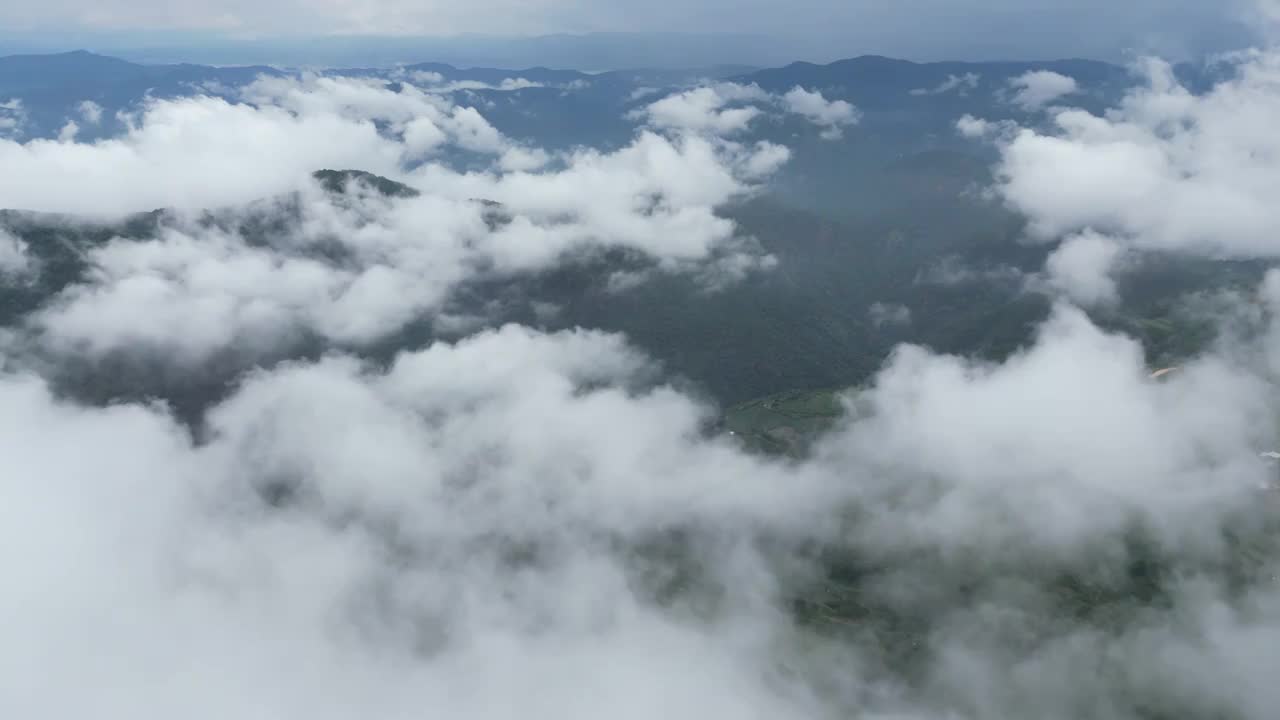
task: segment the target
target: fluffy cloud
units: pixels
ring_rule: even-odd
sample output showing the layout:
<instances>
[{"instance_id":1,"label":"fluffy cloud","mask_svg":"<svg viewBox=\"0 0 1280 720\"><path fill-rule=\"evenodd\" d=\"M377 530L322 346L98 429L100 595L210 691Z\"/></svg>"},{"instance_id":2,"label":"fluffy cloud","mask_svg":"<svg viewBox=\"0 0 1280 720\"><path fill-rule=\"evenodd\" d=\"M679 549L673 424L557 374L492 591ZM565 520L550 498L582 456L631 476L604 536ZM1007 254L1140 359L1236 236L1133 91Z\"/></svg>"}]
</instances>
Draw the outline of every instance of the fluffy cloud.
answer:
<instances>
[{"instance_id":1,"label":"fluffy cloud","mask_svg":"<svg viewBox=\"0 0 1280 720\"><path fill-rule=\"evenodd\" d=\"M651 127L727 136L747 131L752 122L764 113L760 106L777 108L783 112L798 115L823 129L820 137L827 140L837 140L843 136L843 127L857 124L861 115L850 103L841 100L829 101L819 91L809 91L797 86L782 96L770 95L754 85L746 86L730 83L719 83L668 96L634 112L631 117L644 119Z\"/></svg>"},{"instance_id":2,"label":"fluffy cloud","mask_svg":"<svg viewBox=\"0 0 1280 720\"><path fill-rule=\"evenodd\" d=\"M1045 268L1049 286L1065 293L1075 301L1085 306L1113 303L1118 299L1116 284L1112 276L1116 264L1122 253L1122 246L1113 239L1095 232L1088 232L1066 238L1047 260Z\"/></svg>"},{"instance_id":3,"label":"fluffy cloud","mask_svg":"<svg viewBox=\"0 0 1280 720\"><path fill-rule=\"evenodd\" d=\"M1280 111L1280 56L1267 50L1239 57L1234 78L1197 97L1178 84L1169 65L1155 60L1145 63L1148 86L1130 95L1119 108L1101 118L1079 110L1062 110L1053 115L1056 133L1022 129L1003 143L998 189L1010 206L1029 216L1034 234L1049 238L1089 228L1110 234L1135 247L1234 257L1273 257L1276 249L1274 229L1280 221L1273 198L1280 185L1280 142L1269 128L1269 119Z\"/></svg>"},{"instance_id":4,"label":"fluffy cloud","mask_svg":"<svg viewBox=\"0 0 1280 720\"><path fill-rule=\"evenodd\" d=\"M505 78L497 85L475 81L458 81L429 86L432 92L448 93L467 90L485 90L509 92L531 88L545 87L544 84L534 82L520 77L515 78Z\"/></svg>"},{"instance_id":5,"label":"fluffy cloud","mask_svg":"<svg viewBox=\"0 0 1280 720\"><path fill-rule=\"evenodd\" d=\"M71 286L33 320L45 343L54 350L98 356L118 351L147 354L159 351L180 365L196 364L209 355L239 346L273 351L288 346L307 330L339 343L368 343L392 332L443 301L450 288L465 276L467 255L463 244L487 232L479 208L426 198L387 216L380 222L364 222L318 197L304 198L298 236L275 237L266 245L258 245L238 231L176 220L151 241L118 239L88 251L85 257L91 268L87 282ZM402 225L427 214L433 221L415 228L438 233L435 243L413 242L413 228ZM340 237L346 262L329 261L320 251L330 237Z\"/></svg>"},{"instance_id":6,"label":"fluffy cloud","mask_svg":"<svg viewBox=\"0 0 1280 720\"><path fill-rule=\"evenodd\" d=\"M788 111L806 118L814 124L824 128L822 137L831 141L842 137L844 126L858 124L861 115L854 106L843 100L829 101L818 91L810 91L797 86L784 95L783 100Z\"/></svg>"},{"instance_id":7,"label":"fluffy cloud","mask_svg":"<svg viewBox=\"0 0 1280 720\"><path fill-rule=\"evenodd\" d=\"M9 170L0 181L0 195L9 207L44 211L114 214L166 207L196 208L238 204L296 188L318 167L358 167L393 175L399 167L400 148L379 134L372 122L351 121L332 114L295 115L279 108L257 108L204 97L152 103L124 137L87 144L37 140L26 144L0 141L0 160ZM272 157L272 163L261 163L263 157Z\"/></svg>"},{"instance_id":8,"label":"fluffy cloud","mask_svg":"<svg viewBox=\"0 0 1280 720\"><path fill-rule=\"evenodd\" d=\"M95 102L88 100L84 100L77 106L77 110L84 122L90 125L98 125L101 121L103 112L103 108Z\"/></svg>"},{"instance_id":9,"label":"fluffy cloud","mask_svg":"<svg viewBox=\"0 0 1280 720\"><path fill-rule=\"evenodd\" d=\"M190 704L196 718L263 712L337 719L368 712L405 717L429 708L469 717L512 717L532 711L563 717L593 717L602 698L622 704L624 717L703 717L707 712L763 717L815 711L801 684L777 669L763 561L737 530L759 522L785 529L816 498L782 468L768 469L724 446L696 440L702 409L668 390L590 389L634 376L644 363L614 337L586 334L545 336L513 328L405 356L383 373L340 358L257 377L209 416L214 442L197 446L160 410L136 406L93 410L62 405L33 377L9 374L0 379L0 444L14 469L1 483L6 561L17 589L0 602L6 616L22 621L1 652L0 706L37 715L163 716ZM707 590L734 588L707 623L661 603L660 544L651 559L634 548L661 538L674 522L708 534L701 552L718 553ZM75 443L77 454L53 453L54 441Z\"/></svg>"},{"instance_id":10,"label":"fluffy cloud","mask_svg":"<svg viewBox=\"0 0 1280 720\"><path fill-rule=\"evenodd\" d=\"M638 111L637 117L644 117L650 125L659 128L686 130L696 132L709 132L718 135L727 135L747 131L749 124L763 112L757 107L740 105L749 102L764 102L769 99L769 95L756 86L746 86L729 83L721 83L716 85L697 88L665 97ZM726 107L732 104L740 106Z\"/></svg>"},{"instance_id":11,"label":"fluffy cloud","mask_svg":"<svg viewBox=\"0 0 1280 720\"><path fill-rule=\"evenodd\" d=\"M448 147L491 147L471 114L423 92L297 81L258 88L253 105L198 99L153 104L119 144L31 143L1 150L119 164L143 200L272 198L259 205L167 216L153 238L117 238L82 248L88 272L15 327L68 342L47 364L122 348L157 350L181 360L309 333L323 341L315 358L249 371L184 425L156 401L88 405L39 376L52 368L15 352L0 367L0 550L10 587L0 605L12 628L0 650L0 709L30 717L300 716L339 720L356 716L597 717L604 705L623 717L1138 718L1179 713L1267 720L1280 698L1270 676L1280 657L1280 556L1274 472L1257 454L1276 445L1280 274L1237 310L1246 329L1161 382L1150 379L1141 347L1060 304L1032 342L1001 364L900 347L868 385L845 398L849 413L807 458L765 459L714 433L715 409L670 386L642 352L608 331L541 332L513 325L366 360L352 347L437 304L461 277L555 267L580 248L619 247L651 256L658 265L703 267L734 241L733 227L713 212L786 158L785 147L730 142L706 132L640 133L621 150L576 150L535 171L500 167L509 146L472 171L412 158ZM1212 158L1239 169L1235 140L1140 120L1214 103L1169 90L1151 106L1134 98L1114 117L1089 121L1217 169ZM1064 289L1105 298L1108 286L1089 283L1142 236L1083 214L1059 225L1074 234L1047 269ZM134 200L55 164L23 166L64 182L25 192L41 207L123 213ZM305 173L356 149L422 194L389 198L356 184L340 195L321 191ZM1063 138L1023 130L1002 146L1001 191L1017 207L1017 142L1048 139L1092 149L1063 127ZM1058 168L1057 193L1072 198L1101 175ZM289 227L255 235L245 228L262 211L288 211ZM207 187L185 186L195 160L209 160ZM1228 216L1217 237L1244 253ZM264 140L235 135L252 129L282 145L270 154ZM365 144L331 150L344 137Z\"/></svg>"},{"instance_id":12,"label":"fluffy cloud","mask_svg":"<svg viewBox=\"0 0 1280 720\"><path fill-rule=\"evenodd\" d=\"M56 401L40 380L25 373L0 375L0 447L13 470L0 479L1 534L14 589L0 603L15 628L1 653L0 705L37 714L160 717L180 707L200 718L257 711L340 719L375 708L393 717L432 708L470 717L596 716L602 698L638 718L658 710L670 717L821 715L859 710L890 716L985 716L1019 707L1031 697L1048 717L1071 717L1082 708L1120 718L1184 703L1264 719L1276 698L1264 678L1276 644L1238 645L1242 637L1273 638L1280 629L1280 595L1252 574L1274 572L1273 559L1243 575L1243 595L1232 595L1222 568L1237 552L1221 536L1229 526L1252 542L1267 510L1254 486L1270 476L1253 451L1275 431L1268 386L1209 358L1164 384L1148 380L1136 344L1098 331L1082 314L1060 309L1033 348L1000 367L905 348L852 406L856 415L808 460L794 465L762 460L701 432L709 409L652 381L649 363L616 336L581 331L548 335L513 326L403 354L386 369L339 356L255 374L207 415L206 439L197 443L158 408L134 405L94 408ZM884 615L853 618L849 635L816 636L791 619L787 593L813 572L803 548L814 544L850 555L867 573L848 587L858 606L921 624L890 635ZM1159 561L1176 563L1163 606L1119 599L1105 633L1057 606L1057 577L1123 588L1132 532L1148 533ZM923 662L915 674L901 670L893 648L914 642ZM1124 673L1104 671L1123 657Z\"/></svg>"},{"instance_id":13,"label":"fluffy cloud","mask_svg":"<svg viewBox=\"0 0 1280 720\"><path fill-rule=\"evenodd\" d=\"M1029 72L1010 81L1010 87L1016 92L1010 100L1025 111L1039 110L1054 101L1078 91L1078 83L1072 78L1055 72L1042 70Z\"/></svg>"},{"instance_id":14,"label":"fluffy cloud","mask_svg":"<svg viewBox=\"0 0 1280 720\"><path fill-rule=\"evenodd\" d=\"M152 239L120 238L83 250L89 274L52 300L29 324L47 349L96 357L118 353L161 353L184 367L241 346L276 352L313 335L345 346L373 343L441 310L457 286L475 277L537 272L593 248L623 248L667 271L692 273L714 286L771 264L753 245L734 236L734 225L716 214L717 207L747 192L788 158L787 149L771 144L742 145L699 133L669 137L646 131L614 153L582 150L555 158L544 151L510 143L476 111L406 87L394 91L379 82L338 78L261 79L243 92L253 105L201 97L151 103L124 138L88 143L36 141L0 148L33 173L5 199L30 209L120 214L162 205L177 206ZM372 168L424 190L417 196L388 198L359 187L338 199L316 187L309 172L321 166ZM449 148L498 157L491 170L463 172L442 163L418 161ZM290 217L287 229L255 237L255 218ZM210 218L181 208L228 206ZM476 199L501 203L495 212Z\"/></svg>"},{"instance_id":15,"label":"fluffy cloud","mask_svg":"<svg viewBox=\"0 0 1280 720\"><path fill-rule=\"evenodd\" d=\"M478 111L406 85L393 89L378 80L306 76L299 78L263 78L241 90L245 103L203 96L151 102L132 120L124 136L87 143L74 143L78 125L70 123L59 141L0 141L0 160L11 170L0 183L5 206L34 210L107 214L148 210L160 207L201 208L240 204L303 186L312 171L324 167L355 167L395 178L446 144L471 152L503 158L508 166L533 167L537 152L514 143L491 126ZM259 160L269 155L274 161L265 167Z\"/></svg>"}]
</instances>

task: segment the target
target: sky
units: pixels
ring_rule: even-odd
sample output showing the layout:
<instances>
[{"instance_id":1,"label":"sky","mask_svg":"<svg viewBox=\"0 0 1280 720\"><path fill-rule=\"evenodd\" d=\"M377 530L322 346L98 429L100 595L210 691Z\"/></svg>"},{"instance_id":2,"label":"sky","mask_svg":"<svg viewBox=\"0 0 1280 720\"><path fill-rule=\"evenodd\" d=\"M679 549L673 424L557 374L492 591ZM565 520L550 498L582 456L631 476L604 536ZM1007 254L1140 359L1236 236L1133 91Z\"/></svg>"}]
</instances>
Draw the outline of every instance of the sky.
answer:
<instances>
[{"instance_id":1,"label":"sky","mask_svg":"<svg viewBox=\"0 0 1280 720\"><path fill-rule=\"evenodd\" d=\"M0 6L0 25L9 33L0 48L63 48L76 43L120 48L180 44L213 45L320 36L454 36L465 34L514 37L603 32L672 32L722 35L724 62L776 62L783 58L821 60L871 53L919 59L1016 59L1058 57L1120 58L1135 52L1180 57L1239 48L1256 36L1247 19L1258 11L1252 1L1144 0L1118 4L1097 0L795 0L653 0L479 0L463 3L440 0L211 0L207 2L146 0L52 0L48 2L17 0ZM728 39L731 35L754 36L750 41ZM717 40L702 38L690 42L715 44Z\"/></svg>"}]
</instances>

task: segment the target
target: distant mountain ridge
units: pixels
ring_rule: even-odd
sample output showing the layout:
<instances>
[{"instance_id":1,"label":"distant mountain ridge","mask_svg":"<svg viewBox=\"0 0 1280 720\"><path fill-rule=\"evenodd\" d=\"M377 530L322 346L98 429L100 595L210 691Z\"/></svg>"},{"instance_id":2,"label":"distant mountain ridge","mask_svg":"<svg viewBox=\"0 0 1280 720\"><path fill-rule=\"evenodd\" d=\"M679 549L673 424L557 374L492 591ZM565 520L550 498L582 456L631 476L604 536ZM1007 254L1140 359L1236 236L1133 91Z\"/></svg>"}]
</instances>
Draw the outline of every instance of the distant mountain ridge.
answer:
<instances>
[{"instance_id":1,"label":"distant mountain ridge","mask_svg":"<svg viewBox=\"0 0 1280 720\"><path fill-rule=\"evenodd\" d=\"M82 50L45 55L13 55L0 57L0 94L25 89L42 89L63 85L91 87L104 83L113 84L143 81L161 84L202 79L231 78L279 72L276 68L265 66L246 66L222 67L188 64L145 65Z\"/></svg>"}]
</instances>

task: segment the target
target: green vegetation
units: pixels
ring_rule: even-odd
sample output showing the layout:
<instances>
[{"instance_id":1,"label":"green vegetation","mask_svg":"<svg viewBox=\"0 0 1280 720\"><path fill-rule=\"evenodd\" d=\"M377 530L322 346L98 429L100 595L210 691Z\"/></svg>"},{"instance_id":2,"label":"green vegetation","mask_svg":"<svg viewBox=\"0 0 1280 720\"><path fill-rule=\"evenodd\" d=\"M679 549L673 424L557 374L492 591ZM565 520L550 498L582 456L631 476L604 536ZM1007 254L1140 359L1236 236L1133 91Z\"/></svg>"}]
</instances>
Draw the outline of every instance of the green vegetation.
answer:
<instances>
[{"instance_id":1,"label":"green vegetation","mask_svg":"<svg viewBox=\"0 0 1280 720\"><path fill-rule=\"evenodd\" d=\"M314 172L313 177L320 182L321 186L328 192L340 194L346 192L355 182L388 197L404 198L416 197L422 194L417 189L375 174L357 170L337 170L325 169Z\"/></svg>"},{"instance_id":2,"label":"green vegetation","mask_svg":"<svg viewBox=\"0 0 1280 720\"><path fill-rule=\"evenodd\" d=\"M831 428L844 413L841 389L809 392L797 391L786 392L737 405L726 411L723 422L724 429L740 439L747 447L758 451L795 456L802 455L815 439Z\"/></svg>"}]
</instances>

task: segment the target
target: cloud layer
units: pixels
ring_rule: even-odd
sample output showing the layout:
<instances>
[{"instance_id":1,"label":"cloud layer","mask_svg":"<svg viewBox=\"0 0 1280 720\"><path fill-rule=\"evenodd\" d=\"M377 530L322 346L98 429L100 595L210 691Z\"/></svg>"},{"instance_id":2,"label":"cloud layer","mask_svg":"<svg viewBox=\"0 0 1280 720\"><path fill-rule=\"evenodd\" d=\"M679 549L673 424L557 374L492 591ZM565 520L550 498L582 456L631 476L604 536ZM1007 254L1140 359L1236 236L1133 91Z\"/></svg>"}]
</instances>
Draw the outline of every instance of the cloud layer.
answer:
<instances>
[{"instance_id":1,"label":"cloud layer","mask_svg":"<svg viewBox=\"0 0 1280 720\"><path fill-rule=\"evenodd\" d=\"M472 278L538 272L574 257L611 248L632 252L668 271L698 270L715 283L724 272L736 277L770 261L715 211L720 205L745 194L787 160L787 149L767 143L744 145L726 141L711 126L667 135L642 130L629 145L610 153L582 149L555 156L505 139L475 108L459 106L412 85L343 78L261 79L243 90L244 104L202 96L149 103L124 137L84 144L68 139L0 145L13 173L1 190L6 203L29 210L114 215L171 207L151 242L120 238L83 250L89 276L57 297L29 323L47 345L96 357L120 351L163 352L192 363L239 345L280 349L308 334L345 345L373 343L442 308L455 287ZM407 182L421 194L386 197L359 182L340 198L319 188L310 173L319 167L359 167ZM285 214L287 227L256 237L257 220ZM478 169L461 171L444 158L459 153L479 159Z\"/></svg>"},{"instance_id":2,"label":"cloud layer","mask_svg":"<svg viewBox=\"0 0 1280 720\"><path fill-rule=\"evenodd\" d=\"M1217 67L1229 77L1200 96L1181 86L1168 62L1145 58L1138 67L1145 77L1145 86L1129 94L1120 106L1100 116L1066 106L1050 110L1050 128L1021 127L966 117L957 126L963 135L994 138L1001 154L995 191L1008 206L1029 218L1029 234L1045 242L1069 238L1050 261L1050 282L1083 301L1096 302L1115 296L1110 277L1113 262L1129 251L1158 252L1217 259L1276 258L1275 229L1280 223L1273 197L1280 188L1280 145L1268 128L1269 118L1280 110L1280 56L1271 48L1224 57ZM1031 107L1044 104L1042 92Z\"/></svg>"},{"instance_id":3,"label":"cloud layer","mask_svg":"<svg viewBox=\"0 0 1280 720\"><path fill-rule=\"evenodd\" d=\"M1161 382L1151 378L1138 342L1100 329L1078 308L1061 301L1027 347L999 365L902 346L865 388L847 393L848 416L804 459L761 458L715 430L716 409L674 386L640 349L607 330L544 331L508 324L366 357L362 345L439 311L465 280L546 270L608 248L643 257L650 267L681 272L755 254L715 209L753 189L788 156L784 147L735 141L751 91L693 90L648 105L649 125L619 150L582 149L511 167L511 152L537 153L497 133L481 114L419 88L348 79L297 78L254 84L240 103L204 97L152 102L120 140L0 143L0 158L30 181L0 185L4 205L112 215L173 205L151 233L79 246L86 272L6 331L0 386L0 546L11 590L0 597L0 615L13 621L0 653L0 711L20 717L469 717L625 717L1138 718L1175 714L1269 719L1280 699L1272 677L1280 641L1276 472L1258 454L1277 446L1280 274L1231 307L1235 333ZM1048 240L1066 236L1045 275L1081 302L1109 301L1114 259L1147 248L1269 257L1263 200L1277 177L1262 119L1273 116L1268 54L1243 59L1241 77L1200 98L1178 89L1153 65L1153 84L1105 118L1054 110L1055 132L1005 128L997 191ZM58 391L58 366L120 351L151 357L196 384L200 359L221 352L255 353L298 334L319 339L320 353L274 365L249 361L195 422L178 422L161 400L88 404ZM855 109L799 88L780 101L826 133L856 119ZM360 181L324 189L309 174L322 165L377 170L418 190L386 194ZM29 247L0 235L0 263L18 268ZM1178 225L1153 212L1162 193L1199 205L1170 206ZM882 321L906 322L891 306L879 306Z\"/></svg>"}]
</instances>

